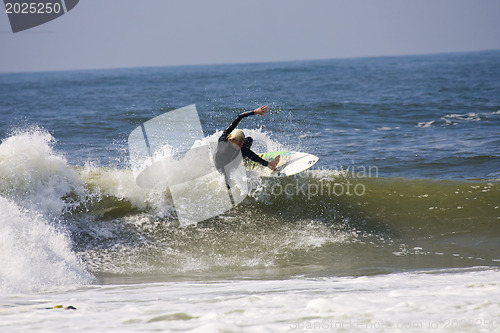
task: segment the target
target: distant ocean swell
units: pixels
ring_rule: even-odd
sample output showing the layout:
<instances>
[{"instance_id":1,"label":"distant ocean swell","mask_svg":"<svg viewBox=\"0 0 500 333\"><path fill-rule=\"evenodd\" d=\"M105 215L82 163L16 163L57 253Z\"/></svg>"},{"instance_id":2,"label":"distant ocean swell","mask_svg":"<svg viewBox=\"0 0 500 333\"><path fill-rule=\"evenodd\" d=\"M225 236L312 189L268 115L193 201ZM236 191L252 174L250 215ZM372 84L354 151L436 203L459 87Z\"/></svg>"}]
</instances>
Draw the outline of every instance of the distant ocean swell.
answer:
<instances>
[{"instance_id":1,"label":"distant ocean swell","mask_svg":"<svg viewBox=\"0 0 500 333\"><path fill-rule=\"evenodd\" d=\"M418 122L417 127L443 126L455 126L461 123L466 122L477 122L483 120L495 120L496 116L500 115L500 110L495 112L480 112L478 113L474 112L470 112L462 114L448 114L442 117L438 120L434 120L428 121Z\"/></svg>"},{"instance_id":2,"label":"distant ocean swell","mask_svg":"<svg viewBox=\"0 0 500 333\"><path fill-rule=\"evenodd\" d=\"M135 183L132 170L91 165L73 167L54 149L55 139L47 132L38 128L15 132L0 144L0 193L2 262L10 263L0 266L0 280L3 289L14 291L30 289L37 290L56 285L89 283L96 276L101 278L107 274L130 276L145 274L167 274L171 277L211 273L215 276L251 276L254 270L268 269L268 274L316 274L353 275L431 266L448 267L475 265L497 265L500 260L496 249L500 236L500 189L497 181L455 181L380 177L376 166L335 166L331 169L313 170L296 177L251 180L249 196L243 203L227 213L194 226L178 227L170 192L140 189ZM380 263L370 271L369 261Z\"/></svg>"}]
</instances>

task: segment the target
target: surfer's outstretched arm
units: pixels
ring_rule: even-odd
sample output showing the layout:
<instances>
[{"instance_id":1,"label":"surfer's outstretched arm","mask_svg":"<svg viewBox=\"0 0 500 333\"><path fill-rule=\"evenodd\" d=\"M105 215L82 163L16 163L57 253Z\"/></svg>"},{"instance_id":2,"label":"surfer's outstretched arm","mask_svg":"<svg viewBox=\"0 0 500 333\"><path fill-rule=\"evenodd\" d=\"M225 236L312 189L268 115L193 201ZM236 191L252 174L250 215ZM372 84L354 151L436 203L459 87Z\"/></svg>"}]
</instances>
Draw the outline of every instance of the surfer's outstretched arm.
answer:
<instances>
[{"instance_id":1,"label":"surfer's outstretched arm","mask_svg":"<svg viewBox=\"0 0 500 333\"><path fill-rule=\"evenodd\" d=\"M240 121L244 118L255 114L260 115L264 115L269 112L269 108L265 105L251 111L244 112L238 115L229 126L225 129L223 133L219 139L219 141L226 141L229 134L236 128Z\"/></svg>"},{"instance_id":2,"label":"surfer's outstretched arm","mask_svg":"<svg viewBox=\"0 0 500 333\"><path fill-rule=\"evenodd\" d=\"M265 161L252 151L248 149L249 153L247 154L251 155L253 154L254 156L247 156L254 161L255 161L273 170L273 171L276 170L278 164L280 160L280 156L279 155L274 159L270 161ZM259 108L253 111L255 115L256 114L263 116L269 112L269 110L268 106L264 105Z\"/></svg>"}]
</instances>

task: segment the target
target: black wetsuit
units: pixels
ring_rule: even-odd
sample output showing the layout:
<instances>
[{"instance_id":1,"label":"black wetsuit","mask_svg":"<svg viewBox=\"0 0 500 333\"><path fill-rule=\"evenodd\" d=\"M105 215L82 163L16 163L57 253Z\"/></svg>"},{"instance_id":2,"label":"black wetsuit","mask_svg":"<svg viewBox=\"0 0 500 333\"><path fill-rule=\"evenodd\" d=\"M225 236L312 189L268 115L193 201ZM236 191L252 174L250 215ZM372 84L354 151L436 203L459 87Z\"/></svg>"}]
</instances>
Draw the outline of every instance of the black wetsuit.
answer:
<instances>
[{"instance_id":1,"label":"black wetsuit","mask_svg":"<svg viewBox=\"0 0 500 333\"><path fill-rule=\"evenodd\" d=\"M239 114L233 121L224 131L218 140L217 150L215 154L215 164L220 173L224 173L224 167L233 161L238 155L240 151L243 156L263 165L267 166L269 162L265 160L260 157L250 149L251 144L253 140L250 136L246 138L241 150L236 149L228 142L228 138L229 134L233 131L242 119L251 115L255 115L254 111L250 111Z\"/></svg>"}]
</instances>

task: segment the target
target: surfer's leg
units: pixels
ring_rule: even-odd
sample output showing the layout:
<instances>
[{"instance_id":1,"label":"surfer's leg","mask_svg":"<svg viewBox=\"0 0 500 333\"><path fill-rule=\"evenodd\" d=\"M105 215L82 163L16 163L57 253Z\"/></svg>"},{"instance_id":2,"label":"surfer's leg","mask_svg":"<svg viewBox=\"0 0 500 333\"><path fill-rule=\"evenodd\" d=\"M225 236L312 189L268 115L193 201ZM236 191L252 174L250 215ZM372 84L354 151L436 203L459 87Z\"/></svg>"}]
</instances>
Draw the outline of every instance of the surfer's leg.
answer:
<instances>
[{"instance_id":1,"label":"surfer's leg","mask_svg":"<svg viewBox=\"0 0 500 333\"><path fill-rule=\"evenodd\" d=\"M251 137L246 137L242 146L243 147L250 149L251 145L252 147L253 142L253 138Z\"/></svg>"}]
</instances>

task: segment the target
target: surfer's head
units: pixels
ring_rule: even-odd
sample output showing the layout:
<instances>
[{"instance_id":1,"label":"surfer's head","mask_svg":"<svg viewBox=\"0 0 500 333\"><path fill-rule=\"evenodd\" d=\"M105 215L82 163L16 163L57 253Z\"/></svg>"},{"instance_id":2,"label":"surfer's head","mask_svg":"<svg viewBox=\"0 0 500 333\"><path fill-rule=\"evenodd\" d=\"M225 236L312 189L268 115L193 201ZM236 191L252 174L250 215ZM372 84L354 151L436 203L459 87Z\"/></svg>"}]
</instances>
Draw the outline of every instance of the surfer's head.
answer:
<instances>
[{"instance_id":1,"label":"surfer's head","mask_svg":"<svg viewBox=\"0 0 500 333\"><path fill-rule=\"evenodd\" d=\"M243 145L245 140L245 136L242 130L238 129L234 129L228 136L228 140L235 148L240 149Z\"/></svg>"}]
</instances>

